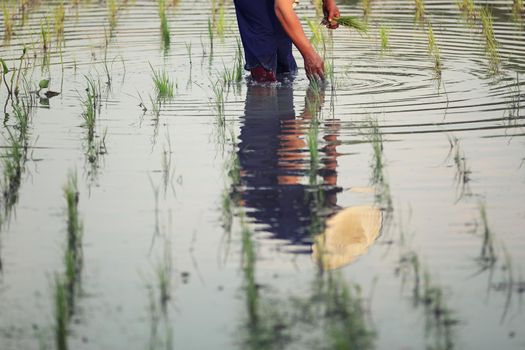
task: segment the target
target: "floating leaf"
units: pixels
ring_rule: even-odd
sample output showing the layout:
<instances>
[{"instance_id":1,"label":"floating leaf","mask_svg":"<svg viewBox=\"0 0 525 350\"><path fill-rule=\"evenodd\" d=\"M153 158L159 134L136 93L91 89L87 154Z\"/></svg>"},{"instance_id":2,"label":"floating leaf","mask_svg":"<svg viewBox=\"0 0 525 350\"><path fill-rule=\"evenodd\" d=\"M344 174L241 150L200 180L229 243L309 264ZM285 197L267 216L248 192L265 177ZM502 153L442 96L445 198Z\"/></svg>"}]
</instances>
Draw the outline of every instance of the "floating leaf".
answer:
<instances>
[{"instance_id":1,"label":"floating leaf","mask_svg":"<svg viewBox=\"0 0 525 350\"><path fill-rule=\"evenodd\" d=\"M48 88L50 81L50 79L42 79L39 83L39 87L40 89L44 89Z\"/></svg>"}]
</instances>

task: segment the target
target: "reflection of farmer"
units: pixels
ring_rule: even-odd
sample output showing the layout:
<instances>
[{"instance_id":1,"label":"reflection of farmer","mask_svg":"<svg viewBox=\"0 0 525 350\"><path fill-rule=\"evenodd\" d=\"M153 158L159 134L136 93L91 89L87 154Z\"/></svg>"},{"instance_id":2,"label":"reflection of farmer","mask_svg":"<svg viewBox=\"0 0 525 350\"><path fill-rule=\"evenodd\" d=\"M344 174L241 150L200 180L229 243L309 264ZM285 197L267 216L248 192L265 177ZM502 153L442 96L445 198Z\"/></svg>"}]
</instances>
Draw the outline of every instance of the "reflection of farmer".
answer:
<instances>
[{"instance_id":1,"label":"reflection of farmer","mask_svg":"<svg viewBox=\"0 0 525 350\"><path fill-rule=\"evenodd\" d=\"M244 48L246 61L246 69L251 71L252 78L258 81L276 81L276 73L295 72L297 66L292 54L292 42L303 56L305 69L309 78L324 78L324 62L311 45L304 32L300 22L293 8L297 1L291 0L234 0L240 34ZM331 23L332 19L339 17L339 11L334 0L323 0L323 9L327 23ZM328 28L335 28L338 26L328 24Z\"/></svg>"},{"instance_id":2,"label":"reflection of farmer","mask_svg":"<svg viewBox=\"0 0 525 350\"><path fill-rule=\"evenodd\" d=\"M310 165L305 136L308 132L310 117L308 109L300 116L296 118L293 105L293 89L289 86L274 87L250 85L247 92L244 122L240 132L239 157L241 170L242 202L247 209L247 215L259 224L275 238L285 240L294 245L303 245L306 253L310 253L311 236L314 232L310 232L311 223L319 217L337 209L336 193L341 190L337 185L336 158L337 127L335 122L327 123L328 136L324 138L332 143L324 148L325 159L323 167L319 172L324 182L314 186L307 185L306 178L310 170ZM321 193L322 203L315 202L311 192Z\"/></svg>"},{"instance_id":3,"label":"reflection of farmer","mask_svg":"<svg viewBox=\"0 0 525 350\"><path fill-rule=\"evenodd\" d=\"M322 182L318 184L305 180L312 171L305 136L308 132L312 116L323 102L323 91L318 97L312 89L307 90L305 111L299 116L295 116L292 87L284 85L276 87L249 85L246 99L244 119L240 134L239 153L241 180L241 203L246 208L247 215L275 238L300 247L296 252L311 253L315 262L325 269L338 268L354 261L368 250L380 233L382 218L380 210L373 206L350 207L342 210L337 204L337 194L341 189L337 185L337 152L339 124L335 119L324 121L324 138L326 145L322 148L321 169L313 169L313 174L321 174ZM325 229L321 228L315 224L335 211L339 211L327 220Z\"/></svg>"}]
</instances>

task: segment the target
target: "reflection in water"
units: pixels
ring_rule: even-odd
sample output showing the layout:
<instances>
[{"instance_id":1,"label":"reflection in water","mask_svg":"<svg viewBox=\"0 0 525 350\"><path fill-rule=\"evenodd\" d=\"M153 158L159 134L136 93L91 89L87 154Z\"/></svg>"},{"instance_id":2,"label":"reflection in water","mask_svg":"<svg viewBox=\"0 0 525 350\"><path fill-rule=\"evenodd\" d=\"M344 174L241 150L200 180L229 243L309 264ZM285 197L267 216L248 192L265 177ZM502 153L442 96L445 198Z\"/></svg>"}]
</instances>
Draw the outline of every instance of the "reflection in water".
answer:
<instances>
[{"instance_id":1,"label":"reflection in water","mask_svg":"<svg viewBox=\"0 0 525 350\"><path fill-rule=\"evenodd\" d=\"M366 250L379 234L381 223L381 214L377 208L369 207L347 208L328 221L328 229L315 239L311 237L324 231L326 218L341 209L337 204L337 193L342 191L337 182L337 151L339 127L340 123L337 119L317 120L317 112L324 100L324 91L312 85L307 92L304 111L299 116L295 115L292 84L284 84L279 86L268 86L248 85L244 120L240 134L239 155L241 186L241 202L250 218L256 223L262 225L262 230L271 234L273 238L282 240L294 246L294 251L301 253L311 253L313 243L314 257L322 258L324 268L335 268L351 262ZM320 155L314 150L308 150L308 142L313 127L317 128L318 123L323 142L319 147ZM320 254L320 248L327 251ZM315 156L319 161L311 161ZM345 246L334 247L343 243Z\"/></svg>"},{"instance_id":2,"label":"reflection in water","mask_svg":"<svg viewBox=\"0 0 525 350\"><path fill-rule=\"evenodd\" d=\"M336 214L327 221L326 229L322 234L315 237L315 241L313 247L312 257L317 262L325 269L334 269L353 262L361 255L367 252L369 246L374 243L379 234L381 229L382 217L381 212L377 207L369 206L359 206L345 209Z\"/></svg>"},{"instance_id":3,"label":"reflection in water","mask_svg":"<svg viewBox=\"0 0 525 350\"><path fill-rule=\"evenodd\" d=\"M242 203L247 209L247 215L257 223L263 225L263 230L271 233L274 238L288 241L292 245L304 247L300 251L310 253L311 236L313 233L310 228L313 222L337 209L336 193L341 190L337 185L336 159L337 129L329 127L337 124L337 120L331 120L324 123L330 135L324 137L328 144L322 151L325 155L321 162L321 169L312 169L313 173L321 176L323 180L316 184L309 184L310 164L306 138L313 113L307 109L299 116L295 115L293 100L293 87L284 83L282 86L264 86L250 85L247 92L244 121L240 134L239 155L242 189L241 195ZM321 195L311 196L319 191Z\"/></svg>"}]
</instances>

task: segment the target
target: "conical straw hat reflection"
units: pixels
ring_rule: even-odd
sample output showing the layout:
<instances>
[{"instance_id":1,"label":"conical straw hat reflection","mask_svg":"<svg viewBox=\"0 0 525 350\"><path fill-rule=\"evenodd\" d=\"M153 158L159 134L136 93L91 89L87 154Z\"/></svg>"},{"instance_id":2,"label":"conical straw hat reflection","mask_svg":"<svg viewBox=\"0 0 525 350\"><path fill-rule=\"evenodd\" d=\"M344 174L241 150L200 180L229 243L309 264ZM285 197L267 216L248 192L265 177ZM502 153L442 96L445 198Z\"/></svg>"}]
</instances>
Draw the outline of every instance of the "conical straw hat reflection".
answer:
<instances>
[{"instance_id":1,"label":"conical straw hat reflection","mask_svg":"<svg viewBox=\"0 0 525 350\"><path fill-rule=\"evenodd\" d=\"M359 256L367 252L369 246L375 241L379 234L381 229L382 217L381 212L377 207L369 206L359 206L345 209L336 214L327 221L327 226L325 232L315 237L314 240L312 256L314 260L325 269L335 269L350 263L357 259Z\"/></svg>"}]
</instances>

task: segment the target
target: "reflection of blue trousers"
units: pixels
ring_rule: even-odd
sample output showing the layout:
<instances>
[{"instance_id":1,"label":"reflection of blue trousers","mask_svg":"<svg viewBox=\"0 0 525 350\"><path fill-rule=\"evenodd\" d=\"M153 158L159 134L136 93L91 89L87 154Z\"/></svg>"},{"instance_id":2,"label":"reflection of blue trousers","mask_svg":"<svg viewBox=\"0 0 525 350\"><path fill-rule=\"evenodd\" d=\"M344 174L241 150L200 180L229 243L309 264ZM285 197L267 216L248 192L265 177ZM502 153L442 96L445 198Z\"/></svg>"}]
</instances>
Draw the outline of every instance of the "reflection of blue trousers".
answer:
<instances>
[{"instance_id":1,"label":"reflection of blue trousers","mask_svg":"<svg viewBox=\"0 0 525 350\"><path fill-rule=\"evenodd\" d=\"M292 54L292 42L285 32L275 14L274 5L274 0L234 0L236 10L238 25L244 49L246 62L245 69L249 70L256 67L261 66L266 69L278 73L289 72L293 72L297 70L297 66L294 58Z\"/></svg>"}]
</instances>

